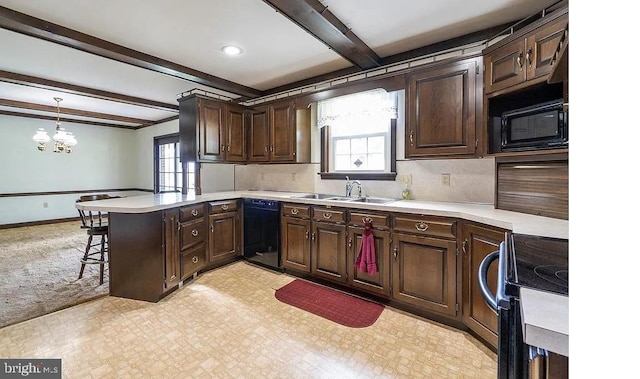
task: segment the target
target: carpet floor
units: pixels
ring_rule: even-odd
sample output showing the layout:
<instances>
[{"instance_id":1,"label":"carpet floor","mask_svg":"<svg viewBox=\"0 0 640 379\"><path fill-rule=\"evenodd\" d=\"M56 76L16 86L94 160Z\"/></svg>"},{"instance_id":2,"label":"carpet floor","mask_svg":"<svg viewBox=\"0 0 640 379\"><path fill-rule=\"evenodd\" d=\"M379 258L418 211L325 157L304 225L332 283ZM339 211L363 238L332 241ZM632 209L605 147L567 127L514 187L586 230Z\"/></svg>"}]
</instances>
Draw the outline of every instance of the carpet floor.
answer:
<instances>
[{"instance_id":1,"label":"carpet floor","mask_svg":"<svg viewBox=\"0 0 640 379\"><path fill-rule=\"evenodd\" d=\"M87 241L86 231L80 229L80 221L69 222L5 229L0 229L0 328L50 313L108 294L109 290L107 265L105 268L105 283L99 286L99 265L87 265L82 279L78 279L81 258Z\"/></svg>"}]
</instances>

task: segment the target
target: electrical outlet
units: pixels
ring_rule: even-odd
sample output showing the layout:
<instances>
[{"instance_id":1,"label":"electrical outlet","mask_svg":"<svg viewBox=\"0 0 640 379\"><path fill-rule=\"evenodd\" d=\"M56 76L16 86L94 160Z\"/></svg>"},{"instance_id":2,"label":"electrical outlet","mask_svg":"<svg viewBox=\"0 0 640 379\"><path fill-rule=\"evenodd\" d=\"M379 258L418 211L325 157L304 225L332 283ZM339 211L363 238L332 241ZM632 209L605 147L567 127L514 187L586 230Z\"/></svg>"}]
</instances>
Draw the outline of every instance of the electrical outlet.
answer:
<instances>
[{"instance_id":1,"label":"electrical outlet","mask_svg":"<svg viewBox=\"0 0 640 379\"><path fill-rule=\"evenodd\" d=\"M43 204L43 208L48 208L48 202L44 202Z\"/></svg>"},{"instance_id":2,"label":"electrical outlet","mask_svg":"<svg viewBox=\"0 0 640 379\"><path fill-rule=\"evenodd\" d=\"M260 173L260 180L263 181L265 180L265 175L264 173Z\"/></svg>"},{"instance_id":3,"label":"electrical outlet","mask_svg":"<svg viewBox=\"0 0 640 379\"><path fill-rule=\"evenodd\" d=\"M442 185L446 186L450 186L450 174L441 174L441 181Z\"/></svg>"},{"instance_id":4,"label":"electrical outlet","mask_svg":"<svg viewBox=\"0 0 640 379\"><path fill-rule=\"evenodd\" d=\"M412 180L412 175L410 174L403 174L402 176L401 174L399 178L402 183L407 184L411 184Z\"/></svg>"},{"instance_id":5,"label":"electrical outlet","mask_svg":"<svg viewBox=\"0 0 640 379\"><path fill-rule=\"evenodd\" d=\"M296 181L296 173L292 173L291 175L291 179L292 181Z\"/></svg>"}]
</instances>

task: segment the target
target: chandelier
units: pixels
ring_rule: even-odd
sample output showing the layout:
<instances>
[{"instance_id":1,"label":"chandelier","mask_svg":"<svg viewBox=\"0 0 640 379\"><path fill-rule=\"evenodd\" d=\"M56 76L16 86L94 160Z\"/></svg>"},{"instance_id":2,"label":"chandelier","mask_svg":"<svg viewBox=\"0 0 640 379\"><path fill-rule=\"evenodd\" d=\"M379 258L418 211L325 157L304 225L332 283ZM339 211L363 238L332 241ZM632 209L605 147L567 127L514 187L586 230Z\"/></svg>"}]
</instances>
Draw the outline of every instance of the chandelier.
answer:
<instances>
[{"instance_id":1,"label":"chandelier","mask_svg":"<svg viewBox=\"0 0 640 379\"><path fill-rule=\"evenodd\" d=\"M53 151L56 153L66 152L67 153L71 153L73 147L78 143L72 133L68 132L63 128L61 128L59 103L63 100L62 98L54 97L54 99L57 103L57 108L56 133L53 137L54 144ZM37 149L40 151L45 151L47 144L52 140L43 128L39 128L36 133L32 138L38 144Z\"/></svg>"}]
</instances>

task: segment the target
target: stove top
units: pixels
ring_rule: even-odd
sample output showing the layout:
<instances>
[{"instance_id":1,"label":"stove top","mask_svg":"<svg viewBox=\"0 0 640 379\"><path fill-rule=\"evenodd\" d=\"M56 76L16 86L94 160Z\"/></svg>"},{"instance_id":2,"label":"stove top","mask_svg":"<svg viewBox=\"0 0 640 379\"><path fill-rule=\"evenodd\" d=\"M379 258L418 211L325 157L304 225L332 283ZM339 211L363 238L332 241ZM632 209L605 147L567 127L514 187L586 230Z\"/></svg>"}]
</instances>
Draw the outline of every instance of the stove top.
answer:
<instances>
[{"instance_id":1,"label":"stove top","mask_svg":"<svg viewBox=\"0 0 640 379\"><path fill-rule=\"evenodd\" d=\"M508 281L512 284L519 287L526 287L539 290L556 293L561 295L568 296L569 290L569 274L568 241L569 240L520 234L512 234L509 245L509 264Z\"/></svg>"}]
</instances>

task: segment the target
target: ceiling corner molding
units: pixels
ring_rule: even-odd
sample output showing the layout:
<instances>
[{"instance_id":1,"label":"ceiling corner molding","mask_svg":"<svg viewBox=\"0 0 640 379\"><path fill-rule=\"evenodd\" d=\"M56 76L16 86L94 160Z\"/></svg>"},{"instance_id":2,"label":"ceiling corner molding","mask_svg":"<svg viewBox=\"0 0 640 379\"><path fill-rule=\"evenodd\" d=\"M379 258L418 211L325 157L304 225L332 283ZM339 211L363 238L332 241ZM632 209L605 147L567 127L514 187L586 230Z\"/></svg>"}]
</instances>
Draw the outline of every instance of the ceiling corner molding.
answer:
<instances>
[{"instance_id":1,"label":"ceiling corner molding","mask_svg":"<svg viewBox=\"0 0 640 379\"><path fill-rule=\"evenodd\" d=\"M262 0L277 11L298 25L310 34L315 37L351 63L364 70L381 66L381 60L379 56L331 12L323 4L316 0Z\"/></svg>"},{"instance_id":2,"label":"ceiling corner molding","mask_svg":"<svg viewBox=\"0 0 640 379\"><path fill-rule=\"evenodd\" d=\"M262 91L183 66L178 64L85 34L77 31L0 6L0 27L12 31L41 39L114 60L175 77L243 96L252 97L258 97L262 95Z\"/></svg>"}]
</instances>

